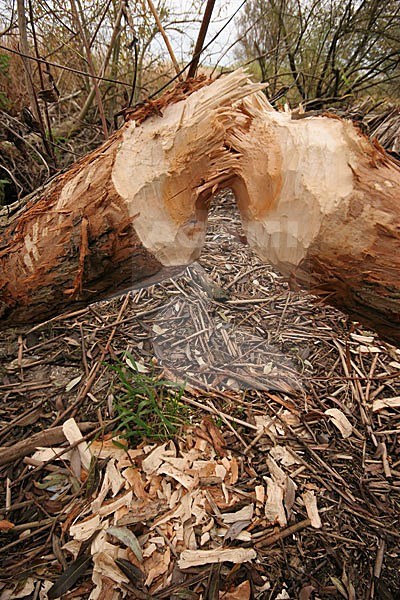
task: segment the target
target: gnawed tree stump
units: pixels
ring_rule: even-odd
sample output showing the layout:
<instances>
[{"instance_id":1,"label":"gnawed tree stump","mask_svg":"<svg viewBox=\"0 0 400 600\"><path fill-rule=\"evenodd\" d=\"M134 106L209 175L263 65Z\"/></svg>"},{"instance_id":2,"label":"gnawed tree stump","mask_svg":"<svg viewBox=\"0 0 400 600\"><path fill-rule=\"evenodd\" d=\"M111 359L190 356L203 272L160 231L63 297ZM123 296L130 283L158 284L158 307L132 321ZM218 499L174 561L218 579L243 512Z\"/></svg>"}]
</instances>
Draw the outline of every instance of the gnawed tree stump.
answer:
<instances>
[{"instance_id":1,"label":"gnawed tree stump","mask_svg":"<svg viewBox=\"0 0 400 600\"><path fill-rule=\"evenodd\" d=\"M228 131L227 140L242 156L236 178L232 183L239 205L248 242L261 258L277 267L288 279L347 313L354 319L378 331L383 338L400 346L400 165L376 143L371 143L352 123L333 116L304 117L275 111L260 93L247 97L242 104L243 116L236 128Z\"/></svg>"},{"instance_id":2,"label":"gnawed tree stump","mask_svg":"<svg viewBox=\"0 0 400 600\"><path fill-rule=\"evenodd\" d=\"M171 98L163 98L155 107L163 110L142 122L130 120L116 135L49 185L39 198L3 222L4 240L0 249L0 314L3 325L37 321L133 287L155 276L163 277L163 269L186 265L197 258L203 245L209 198L219 189L230 186L234 190L249 243L264 260L278 267L288 278L376 330L386 339L400 345L400 167L377 145L371 144L350 122L328 117L298 118L274 111L259 91L262 86L250 82L244 72L237 71L208 85L194 84L198 89L184 99L182 89L172 96L174 103L164 106Z\"/></svg>"},{"instance_id":3,"label":"gnawed tree stump","mask_svg":"<svg viewBox=\"0 0 400 600\"><path fill-rule=\"evenodd\" d=\"M47 319L67 309L74 309L142 284L170 274L171 268L192 263L199 255L204 239L208 200L216 188L228 177L237 158L223 146L227 129L234 125L237 115L231 105L263 86L250 82L243 72L233 77L217 81L207 88L204 81L185 84L135 115L108 141L60 175L24 207L8 219L6 211L0 225L3 234L0 246L0 323L14 325ZM146 110L155 113L143 121ZM186 95L195 89L199 89L185 99Z\"/></svg>"}]
</instances>

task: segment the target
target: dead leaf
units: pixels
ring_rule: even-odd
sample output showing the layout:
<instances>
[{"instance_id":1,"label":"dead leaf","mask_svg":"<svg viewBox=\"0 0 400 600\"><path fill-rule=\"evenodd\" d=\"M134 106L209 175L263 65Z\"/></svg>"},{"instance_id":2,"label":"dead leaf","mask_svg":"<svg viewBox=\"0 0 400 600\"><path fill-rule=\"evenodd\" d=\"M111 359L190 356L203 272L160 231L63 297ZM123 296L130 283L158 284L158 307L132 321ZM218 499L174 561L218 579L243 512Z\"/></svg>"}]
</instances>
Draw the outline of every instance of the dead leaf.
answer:
<instances>
[{"instance_id":1,"label":"dead leaf","mask_svg":"<svg viewBox=\"0 0 400 600\"><path fill-rule=\"evenodd\" d=\"M310 585L305 585L300 591L299 596L299 600L310 600L313 592L315 590L314 586Z\"/></svg>"},{"instance_id":2,"label":"dead leaf","mask_svg":"<svg viewBox=\"0 0 400 600\"><path fill-rule=\"evenodd\" d=\"M142 582L144 579L144 575L142 571L128 560L124 559L116 559L115 562L120 569L129 580L135 585L139 582Z\"/></svg>"},{"instance_id":3,"label":"dead leaf","mask_svg":"<svg viewBox=\"0 0 400 600\"><path fill-rule=\"evenodd\" d=\"M211 417L205 417L203 420L203 424L207 431L212 441L212 444L217 454L223 457L226 456L227 453L225 449L226 444L222 434L216 425Z\"/></svg>"},{"instance_id":4,"label":"dead leaf","mask_svg":"<svg viewBox=\"0 0 400 600\"><path fill-rule=\"evenodd\" d=\"M116 538L120 541L127 547L131 549L139 560L143 560L142 551L138 540L136 536L126 527L111 527L106 530L106 533Z\"/></svg>"},{"instance_id":5,"label":"dead leaf","mask_svg":"<svg viewBox=\"0 0 400 600\"><path fill-rule=\"evenodd\" d=\"M343 582L346 587L348 594L347 600L356 600L355 589L346 571L345 566L343 566L343 570L342 579Z\"/></svg>"},{"instance_id":6,"label":"dead leaf","mask_svg":"<svg viewBox=\"0 0 400 600\"><path fill-rule=\"evenodd\" d=\"M348 597L347 592L344 585L342 583L339 578L332 576L330 578L332 582L341 595L347 600Z\"/></svg>"},{"instance_id":7,"label":"dead leaf","mask_svg":"<svg viewBox=\"0 0 400 600\"><path fill-rule=\"evenodd\" d=\"M82 375L80 375L71 380L69 382L66 386L65 389L66 392L70 392L81 380L82 379Z\"/></svg>"},{"instance_id":8,"label":"dead leaf","mask_svg":"<svg viewBox=\"0 0 400 600\"><path fill-rule=\"evenodd\" d=\"M78 580L85 572L92 560L92 557L83 555L76 559L61 575L47 593L48 600L54 600L69 591Z\"/></svg>"},{"instance_id":9,"label":"dead leaf","mask_svg":"<svg viewBox=\"0 0 400 600\"><path fill-rule=\"evenodd\" d=\"M251 596L251 587L250 582L247 580L243 582L233 590L226 592L219 592L219 596L221 600L249 600Z\"/></svg>"},{"instance_id":10,"label":"dead leaf","mask_svg":"<svg viewBox=\"0 0 400 600\"><path fill-rule=\"evenodd\" d=\"M238 521L232 524L231 526L226 533L224 537L224 542L234 541L234 540L238 539L239 535L245 528L251 524L251 520L246 520L242 521Z\"/></svg>"},{"instance_id":11,"label":"dead leaf","mask_svg":"<svg viewBox=\"0 0 400 600\"><path fill-rule=\"evenodd\" d=\"M325 410L325 414L331 417L332 422L339 430L344 438L348 438L352 433L353 428L351 424L343 412L335 408Z\"/></svg>"},{"instance_id":12,"label":"dead leaf","mask_svg":"<svg viewBox=\"0 0 400 600\"><path fill-rule=\"evenodd\" d=\"M7 520L0 520L0 531L3 532L9 531L9 530L14 528L15 524Z\"/></svg>"}]
</instances>

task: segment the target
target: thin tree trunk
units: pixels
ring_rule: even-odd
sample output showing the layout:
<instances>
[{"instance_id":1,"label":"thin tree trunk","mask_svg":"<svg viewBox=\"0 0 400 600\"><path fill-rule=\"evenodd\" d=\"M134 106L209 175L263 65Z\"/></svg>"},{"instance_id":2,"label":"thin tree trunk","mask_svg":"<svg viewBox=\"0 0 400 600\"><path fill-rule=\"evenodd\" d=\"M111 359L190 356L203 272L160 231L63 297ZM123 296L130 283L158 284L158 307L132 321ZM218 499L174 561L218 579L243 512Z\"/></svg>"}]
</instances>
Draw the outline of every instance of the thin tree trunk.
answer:
<instances>
[{"instance_id":1,"label":"thin tree trunk","mask_svg":"<svg viewBox=\"0 0 400 600\"><path fill-rule=\"evenodd\" d=\"M104 60L99 74L101 78L105 75L110 59L118 39L118 36L120 32L120 25L123 12L122 3L117 15L112 34L105 58ZM77 118L73 124L69 125L69 129L66 133L70 135L77 129L87 116L96 94L96 85L98 89L97 83L92 85L93 86ZM116 79L116 73L112 73L110 77Z\"/></svg>"},{"instance_id":2,"label":"thin tree trunk","mask_svg":"<svg viewBox=\"0 0 400 600\"><path fill-rule=\"evenodd\" d=\"M20 42L19 42L21 54L30 55L30 50L28 41L26 13L24 0L17 0L18 25ZM30 60L21 56L24 66L26 79L26 83L29 99L31 109L35 119L39 121L39 112L36 95L33 86L33 78Z\"/></svg>"},{"instance_id":3,"label":"thin tree trunk","mask_svg":"<svg viewBox=\"0 0 400 600\"><path fill-rule=\"evenodd\" d=\"M83 17L83 12L79 0L70 0L71 9L82 40L85 48L88 68L93 80L93 86L103 130L104 138L107 139L108 135L108 131L103 104L100 92L98 80L94 77L95 72L88 36ZM79 4L80 13L79 15L76 3Z\"/></svg>"},{"instance_id":4,"label":"thin tree trunk","mask_svg":"<svg viewBox=\"0 0 400 600\"><path fill-rule=\"evenodd\" d=\"M173 51L173 49L163 26L160 19L159 15L152 1L153 0L147 0L148 5L157 25L157 27L162 36L173 64L174 68L179 80L183 79L180 73L180 68ZM147 12L143 1L143 7L144 13Z\"/></svg>"}]
</instances>

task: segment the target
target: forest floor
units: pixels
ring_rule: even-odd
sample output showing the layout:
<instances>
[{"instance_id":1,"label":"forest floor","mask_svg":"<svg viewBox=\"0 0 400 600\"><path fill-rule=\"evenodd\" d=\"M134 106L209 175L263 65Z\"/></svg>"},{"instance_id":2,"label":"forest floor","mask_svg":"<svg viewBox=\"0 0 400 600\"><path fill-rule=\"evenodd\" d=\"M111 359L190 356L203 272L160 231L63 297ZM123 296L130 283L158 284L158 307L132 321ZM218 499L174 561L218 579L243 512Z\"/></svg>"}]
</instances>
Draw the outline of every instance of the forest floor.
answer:
<instances>
[{"instance_id":1,"label":"forest floor","mask_svg":"<svg viewBox=\"0 0 400 600\"><path fill-rule=\"evenodd\" d=\"M211 211L206 245L199 261L176 278L32 327L3 334L0 343L0 465L2 496L0 507L0 600L11 598L141 598L240 599L313 598L400 599L400 352L348 320L342 313L317 303L304 293L290 291L277 272L260 262L245 244L231 195L225 192ZM60 427L67 421L69 444ZM81 443L77 423L88 443Z\"/></svg>"}]
</instances>

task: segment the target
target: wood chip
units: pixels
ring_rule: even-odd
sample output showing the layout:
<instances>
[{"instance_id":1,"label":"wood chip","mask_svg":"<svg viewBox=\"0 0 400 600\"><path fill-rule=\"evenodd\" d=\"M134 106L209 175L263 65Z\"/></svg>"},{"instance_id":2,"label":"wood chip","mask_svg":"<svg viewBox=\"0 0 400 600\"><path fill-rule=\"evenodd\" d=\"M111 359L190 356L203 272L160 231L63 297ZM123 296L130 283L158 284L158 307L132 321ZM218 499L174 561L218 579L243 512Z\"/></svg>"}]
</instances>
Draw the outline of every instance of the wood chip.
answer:
<instances>
[{"instance_id":1,"label":"wood chip","mask_svg":"<svg viewBox=\"0 0 400 600\"><path fill-rule=\"evenodd\" d=\"M265 505L265 516L270 523L278 523L282 527L286 526L287 522L287 519L283 503L284 491L282 487L271 478L266 478L267 486L267 499Z\"/></svg>"},{"instance_id":2,"label":"wood chip","mask_svg":"<svg viewBox=\"0 0 400 600\"><path fill-rule=\"evenodd\" d=\"M311 522L311 526L315 528L321 528L322 525L320 517L317 506L317 501L315 496L314 491L307 491L302 494L302 496L307 513L307 514Z\"/></svg>"},{"instance_id":3,"label":"wood chip","mask_svg":"<svg viewBox=\"0 0 400 600\"><path fill-rule=\"evenodd\" d=\"M399 408L400 406L400 396L396 396L396 397L387 398L373 401L373 405L372 408L373 412L376 412L385 408Z\"/></svg>"},{"instance_id":4,"label":"wood chip","mask_svg":"<svg viewBox=\"0 0 400 600\"><path fill-rule=\"evenodd\" d=\"M209 550L184 550L181 555L178 564L180 569L185 569L201 565L214 563L231 562L235 564L247 562L254 560L257 555L256 551L250 548L236 548L224 549Z\"/></svg>"},{"instance_id":5,"label":"wood chip","mask_svg":"<svg viewBox=\"0 0 400 600\"><path fill-rule=\"evenodd\" d=\"M165 453L171 455L171 452L168 453L167 447L170 445L166 443L156 447L142 462L142 468L145 473L149 475L157 471L157 470L161 465L164 461ZM175 452L172 456L176 456Z\"/></svg>"},{"instance_id":6,"label":"wood chip","mask_svg":"<svg viewBox=\"0 0 400 600\"><path fill-rule=\"evenodd\" d=\"M69 530L70 535L77 541L84 541L89 539L100 527L100 515L94 515L88 519L79 522L71 526Z\"/></svg>"},{"instance_id":7,"label":"wood chip","mask_svg":"<svg viewBox=\"0 0 400 600\"><path fill-rule=\"evenodd\" d=\"M222 514L222 521L226 524L231 524L235 523L239 521L244 521L251 520L253 516L254 510L254 504L249 505L244 507L240 510L235 512L227 513Z\"/></svg>"},{"instance_id":8,"label":"wood chip","mask_svg":"<svg viewBox=\"0 0 400 600\"><path fill-rule=\"evenodd\" d=\"M193 489L195 485L195 479L189 475L184 474L176 468L171 465L164 463L158 468L157 473L162 475L163 474L171 477L178 482L189 491Z\"/></svg>"},{"instance_id":9,"label":"wood chip","mask_svg":"<svg viewBox=\"0 0 400 600\"><path fill-rule=\"evenodd\" d=\"M123 494L117 499L115 501L103 504L99 510L99 515L103 516L107 516L115 512L115 511L123 506L129 507L131 503L133 495L131 491Z\"/></svg>"},{"instance_id":10,"label":"wood chip","mask_svg":"<svg viewBox=\"0 0 400 600\"><path fill-rule=\"evenodd\" d=\"M74 418L70 418L62 424L63 431L66 438L71 445L77 442L83 438L82 434ZM77 445L82 465L89 472L92 456L86 441L83 441Z\"/></svg>"},{"instance_id":11,"label":"wood chip","mask_svg":"<svg viewBox=\"0 0 400 600\"><path fill-rule=\"evenodd\" d=\"M146 586L150 586L154 580L161 575L167 572L171 559L171 552L169 547L167 547L164 552L157 551L153 552L151 556L146 560L145 560L143 564L147 577L145 583Z\"/></svg>"}]
</instances>

